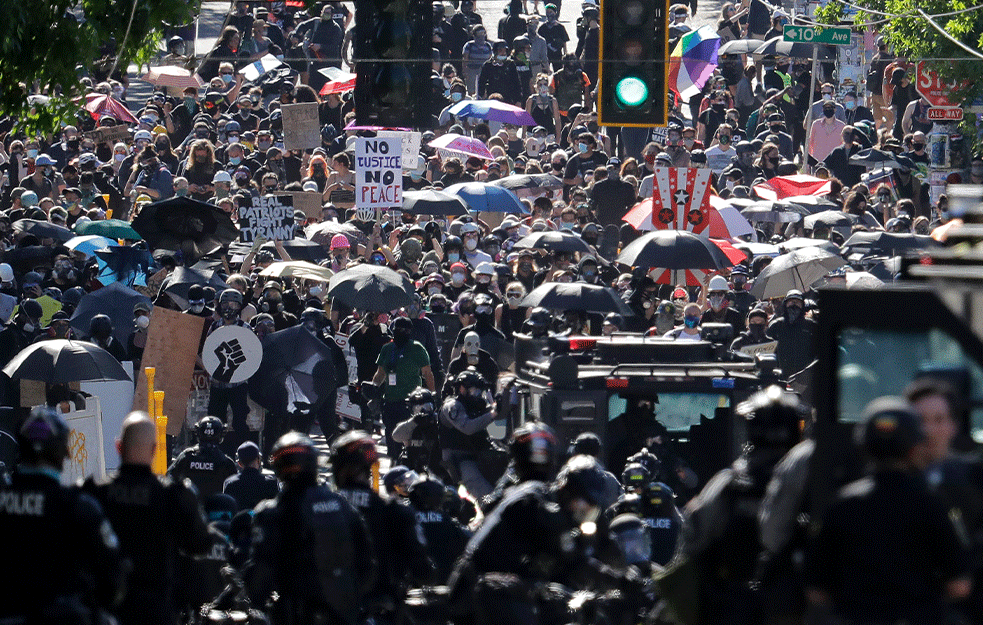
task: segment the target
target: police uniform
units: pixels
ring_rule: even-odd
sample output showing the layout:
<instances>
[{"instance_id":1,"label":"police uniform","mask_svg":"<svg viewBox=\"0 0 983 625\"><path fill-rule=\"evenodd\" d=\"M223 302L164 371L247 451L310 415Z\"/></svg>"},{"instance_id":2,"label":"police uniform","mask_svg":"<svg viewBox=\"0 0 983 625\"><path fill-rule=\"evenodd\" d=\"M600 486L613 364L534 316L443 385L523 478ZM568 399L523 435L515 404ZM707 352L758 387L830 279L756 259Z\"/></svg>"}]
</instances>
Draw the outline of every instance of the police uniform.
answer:
<instances>
[{"instance_id":1,"label":"police uniform","mask_svg":"<svg viewBox=\"0 0 983 625\"><path fill-rule=\"evenodd\" d=\"M222 493L225 481L237 473L238 468L235 462L224 453L217 446L208 444L199 444L184 450L173 462L167 473L177 480L188 479L194 484L202 501L211 495Z\"/></svg>"},{"instance_id":2,"label":"police uniform","mask_svg":"<svg viewBox=\"0 0 983 625\"><path fill-rule=\"evenodd\" d=\"M437 582L446 583L458 558L464 551L470 538L471 534L459 524L439 511L415 511L416 517L425 538L429 554L437 569Z\"/></svg>"},{"instance_id":3,"label":"police uniform","mask_svg":"<svg viewBox=\"0 0 983 625\"><path fill-rule=\"evenodd\" d=\"M0 567L0 586L4 592L4 599L0 603L0 620L33 624L83 622L93 607L110 608L123 588L123 578L117 537L98 503L90 496L75 488L62 488L54 471L22 468L15 471L10 485L0 485L0 534L5 540L5 566Z\"/></svg>"},{"instance_id":4,"label":"police uniform","mask_svg":"<svg viewBox=\"0 0 983 625\"><path fill-rule=\"evenodd\" d=\"M248 510L253 509L263 500L275 498L280 490L279 483L273 473L253 467L243 467L241 472L226 479L222 488L222 492L233 497L236 501L240 510Z\"/></svg>"},{"instance_id":5,"label":"police uniform","mask_svg":"<svg viewBox=\"0 0 983 625\"><path fill-rule=\"evenodd\" d=\"M155 476L147 465L123 464L115 478L107 483L97 483L92 477L87 480L84 487L100 501L119 539L122 554L131 561L133 568L127 581L127 593L117 614L121 625L174 625L175 617L172 595L177 554L179 549L189 554L206 554L212 545L195 491L180 481Z\"/></svg>"},{"instance_id":6,"label":"police uniform","mask_svg":"<svg viewBox=\"0 0 983 625\"><path fill-rule=\"evenodd\" d=\"M288 484L276 499L263 502L256 511L251 556L244 575L248 592L254 606L262 606L274 590L280 595L272 613L272 621L275 625L301 623L340 623L354 625L359 622L362 599L371 587L375 571L372 541L364 522L346 499L324 486L317 485L311 475L309 481Z\"/></svg>"}]
</instances>

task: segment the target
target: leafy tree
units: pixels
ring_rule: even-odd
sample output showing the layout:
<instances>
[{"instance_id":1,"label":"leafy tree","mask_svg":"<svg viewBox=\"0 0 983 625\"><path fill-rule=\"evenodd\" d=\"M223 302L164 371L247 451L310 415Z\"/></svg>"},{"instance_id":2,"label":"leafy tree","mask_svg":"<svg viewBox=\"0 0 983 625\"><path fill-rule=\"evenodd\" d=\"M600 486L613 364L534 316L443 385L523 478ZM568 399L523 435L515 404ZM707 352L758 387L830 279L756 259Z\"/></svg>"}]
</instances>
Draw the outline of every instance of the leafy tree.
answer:
<instances>
[{"instance_id":1,"label":"leafy tree","mask_svg":"<svg viewBox=\"0 0 983 625\"><path fill-rule=\"evenodd\" d=\"M111 65L114 60L125 71L128 64L149 57L161 40L163 27L191 22L198 10L201 0L3 0L0 21L0 113L23 121L26 130L53 130L60 121L73 117L79 106L77 99L82 93L80 80L98 60L106 58L106 52L119 58L104 61ZM46 105L29 105L27 95L36 89L52 98Z\"/></svg>"}]
</instances>

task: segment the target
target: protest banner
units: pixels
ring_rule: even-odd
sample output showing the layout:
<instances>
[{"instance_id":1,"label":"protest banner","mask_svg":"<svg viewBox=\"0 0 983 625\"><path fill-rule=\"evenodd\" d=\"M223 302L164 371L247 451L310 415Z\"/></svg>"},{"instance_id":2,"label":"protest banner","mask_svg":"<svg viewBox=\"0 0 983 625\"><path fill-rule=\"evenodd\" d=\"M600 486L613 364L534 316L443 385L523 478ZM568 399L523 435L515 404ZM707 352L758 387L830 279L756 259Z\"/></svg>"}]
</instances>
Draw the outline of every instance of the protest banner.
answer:
<instances>
[{"instance_id":1,"label":"protest banner","mask_svg":"<svg viewBox=\"0 0 983 625\"><path fill-rule=\"evenodd\" d=\"M654 172L652 212L652 223L656 230L669 229L688 230L696 234L703 232L709 226L710 170L704 169L676 167L667 168L657 167Z\"/></svg>"},{"instance_id":2,"label":"protest banner","mask_svg":"<svg viewBox=\"0 0 983 625\"><path fill-rule=\"evenodd\" d=\"M350 399L347 387L338 388L336 404L336 412L341 418L357 422L361 422L361 414L359 406L355 405ZM348 367L348 374L349 380L357 380L357 361L354 352L349 343L349 335L338 332L335 336L335 341L338 346L344 353Z\"/></svg>"},{"instance_id":3,"label":"protest banner","mask_svg":"<svg viewBox=\"0 0 983 625\"><path fill-rule=\"evenodd\" d=\"M739 351L744 354L750 356L755 356L759 354L773 354L777 347L777 341L769 341L769 342L745 346L740 348Z\"/></svg>"},{"instance_id":4,"label":"protest banner","mask_svg":"<svg viewBox=\"0 0 983 625\"><path fill-rule=\"evenodd\" d=\"M178 435L186 418L188 398L193 384L193 376L200 340L205 319L194 315L187 315L165 308L155 307L152 312L145 349L135 388L133 410L147 410L147 381L144 369L151 366L156 369L155 390L165 391L164 414L168 417L167 434Z\"/></svg>"},{"instance_id":5,"label":"protest banner","mask_svg":"<svg viewBox=\"0 0 983 625\"><path fill-rule=\"evenodd\" d=\"M399 138L359 137L356 142L355 162L356 182L356 208L379 208L400 207L402 203L402 144Z\"/></svg>"},{"instance_id":6,"label":"protest banner","mask_svg":"<svg viewBox=\"0 0 983 625\"><path fill-rule=\"evenodd\" d=\"M248 243L260 238L273 241L278 240L285 241L294 239L294 218L293 197L289 195L266 195L264 196L251 196L241 199L238 212L239 217L240 241Z\"/></svg>"},{"instance_id":7,"label":"protest banner","mask_svg":"<svg viewBox=\"0 0 983 625\"><path fill-rule=\"evenodd\" d=\"M321 146L321 140L318 107L318 103L314 102L281 105L284 148L288 150L302 150Z\"/></svg>"},{"instance_id":8,"label":"protest banner","mask_svg":"<svg viewBox=\"0 0 983 625\"><path fill-rule=\"evenodd\" d=\"M123 124L116 126L100 127L93 130L84 132L85 137L92 139L96 144L103 143L113 144L117 142L125 142L130 139L130 135L129 128Z\"/></svg>"},{"instance_id":9,"label":"protest banner","mask_svg":"<svg viewBox=\"0 0 983 625\"><path fill-rule=\"evenodd\" d=\"M377 132L377 137L382 138L396 138L400 139L402 148L402 168L407 171L416 169L419 165L420 152L420 148L422 140L422 133L413 131L399 131L381 130Z\"/></svg>"}]
</instances>

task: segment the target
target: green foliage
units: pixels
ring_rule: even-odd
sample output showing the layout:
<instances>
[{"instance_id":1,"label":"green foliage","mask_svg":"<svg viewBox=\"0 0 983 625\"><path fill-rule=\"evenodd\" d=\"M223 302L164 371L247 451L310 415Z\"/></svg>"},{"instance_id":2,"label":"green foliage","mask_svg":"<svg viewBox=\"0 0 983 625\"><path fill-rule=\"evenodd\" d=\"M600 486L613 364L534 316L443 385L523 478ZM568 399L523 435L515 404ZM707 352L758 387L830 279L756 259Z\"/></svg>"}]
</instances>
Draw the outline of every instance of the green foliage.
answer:
<instances>
[{"instance_id":1,"label":"green foliage","mask_svg":"<svg viewBox=\"0 0 983 625\"><path fill-rule=\"evenodd\" d=\"M80 105L72 99L82 95L80 80L103 55L102 47L109 42L116 42L119 56L118 65L125 69L131 61L147 59L159 40L165 25L178 25L191 22L199 7L199 0L9 0L4 0L0 18L0 76L0 114L10 115L20 120L24 129L31 131L52 131L62 121L70 121ZM53 96L47 105L30 107L26 98L29 85Z\"/></svg>"}]
</instances>

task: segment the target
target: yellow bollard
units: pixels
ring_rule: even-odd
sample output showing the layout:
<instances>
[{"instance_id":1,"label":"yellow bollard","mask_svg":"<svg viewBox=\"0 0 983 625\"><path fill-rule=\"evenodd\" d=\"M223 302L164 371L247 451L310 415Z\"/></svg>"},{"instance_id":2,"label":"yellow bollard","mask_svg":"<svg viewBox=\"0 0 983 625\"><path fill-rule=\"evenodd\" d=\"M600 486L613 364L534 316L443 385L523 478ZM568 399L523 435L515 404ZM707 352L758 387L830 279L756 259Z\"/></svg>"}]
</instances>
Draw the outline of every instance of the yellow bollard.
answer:
<instances>
[{"instance_id":1,"label":"yellow bollard","mask_svg":"<svg viewBox=\"0 0 983 625\"><path fill-rule=\"evenodd\" d=\"M156 426L157 440L157 445L153 463L154 472L158 475L164 475L167 471L167 456L166 445L167 417L163 415L164 391L155 391L153 394L153 401L155 408L153 414Z\"/></svg>"},{"instance_id":2,"label":"yellow bollard","mask_svg":"<svg viewBox=\"0 0 983 625\"><path fill-rule=\"evenodd\" d=\"M372 475L372 487L376 492L380 492L380 465L377 460L371 467Z\"/></svg>"},{"instance_id":3,"label":"yellow bollard","mask_svg":"<svg viewBox=\"0 0 983 625\"><path fill-rule=\"evenodd\" d=\"M154 401L154 385L156 369L153 367L145 367L145 374L147 381L148 415L152 418L156 416L156 411Z\"/></svg>"}]
</instances>

